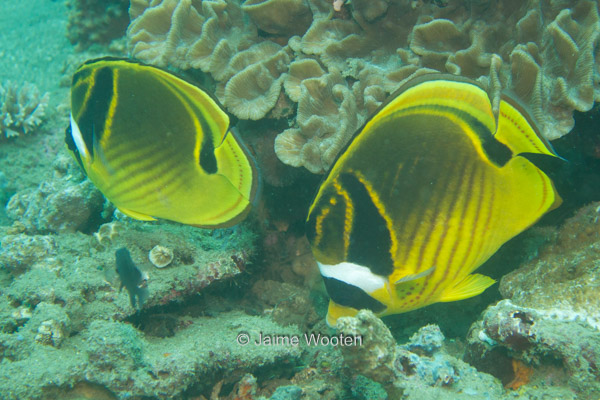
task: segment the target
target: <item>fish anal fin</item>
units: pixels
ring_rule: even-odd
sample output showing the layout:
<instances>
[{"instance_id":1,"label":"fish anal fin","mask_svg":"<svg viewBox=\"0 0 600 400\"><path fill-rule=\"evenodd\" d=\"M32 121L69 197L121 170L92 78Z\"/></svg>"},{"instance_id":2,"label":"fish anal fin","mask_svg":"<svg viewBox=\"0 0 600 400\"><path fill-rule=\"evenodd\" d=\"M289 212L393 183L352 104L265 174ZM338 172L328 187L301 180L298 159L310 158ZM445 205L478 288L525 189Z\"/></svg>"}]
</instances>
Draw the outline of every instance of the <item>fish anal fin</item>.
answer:
<instances>
[{"instance_id":1,"label":"fish anal fin","mask_svg":"<svg viewBox=\"0 0 600 400\"><path fill-rule=\"evenodd\" d=\"M326 322L328 326L333 328L336 326L338 318L343 317L350 316L354 316L358 313L357 309L350 307L343 306L336 303L332 300L330 300L328 308L328 314L327 312Z\"/></svg>"},{"instance_id":2,"label":"fish anal fin","mask_svg":"<svg viewBox=\"0 0 600 400\"><path fill-rule=\"evenodd\" d=\"M487 276L479 274L471 274L453 286L446 289L441 296L439 301L444 302L456 301L472 297L481 294L486 289L495 283L495 280Z\"/></svg>"},{"instance_id":3,"label":"fish anal fin","mask_svg":"<svg viewBox=\"0 0 600 400\"><path fill-rule=\"evenodd\" d=\"M155 221L156 219L150 216L137 212L128 209L122 208L117 208L124 214L134 219L144 221Z\"/></svg>"}]
</instances>

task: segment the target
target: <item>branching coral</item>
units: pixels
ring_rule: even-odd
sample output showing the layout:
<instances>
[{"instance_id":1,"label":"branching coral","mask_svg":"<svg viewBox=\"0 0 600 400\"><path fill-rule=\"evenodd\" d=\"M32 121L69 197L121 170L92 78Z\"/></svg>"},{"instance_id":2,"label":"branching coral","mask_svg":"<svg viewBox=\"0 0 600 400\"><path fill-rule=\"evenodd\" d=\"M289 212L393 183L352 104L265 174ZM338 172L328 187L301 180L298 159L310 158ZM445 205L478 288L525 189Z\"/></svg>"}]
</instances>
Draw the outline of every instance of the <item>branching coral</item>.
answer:
<instances>
[{"instance_id":1,"label":"branching coral","mask_svg":"<svg viewBox=\"0 0 600 400\"><path fill-rule=\"evenodd\" d=\"M36 86L32 84L26 83L20 87L15 83L9 81L0 86L0 138L16 136L23 133L29 133L42 123L49 98L48 92L41 96Z\"/></svg>"},{"instance_id":2,"label":"branching coral","mask_svg":"<svg viewBox=\"0 0 600 400\"><path fill-rule=\"evenodd\" d=\"M536 118L543 136L551 140L568 133L573 127L572 111L587 111L600 96L600 79L596 54L600 29L597 2L568 0L557 2L507 0L502 2L478 1L417 2L406 0L354 0L334 11L332 2L324 0L254 0L243 3L239 0L132 0L128 38L133 56L154 64L185 69L196 68L210 74L217 82L217 95L229 111L242 119L281 118L287 125L275 143L276 154L286 164L305 167L314 173L325 172L355 131L398 86L415 74L439 71L476 79L486 86L496 106L502 90L514 93ZM283 95L281 87L290 101L297 104L297 118L288 120L286 114L268 114ZM268 9L297 13L294 18L288 15L277 21L265 21L259 13ZM279 24L288 18L302 22L298 25ZM303 21L312 14L310 24Z\"/></svg>"}]
</instances>

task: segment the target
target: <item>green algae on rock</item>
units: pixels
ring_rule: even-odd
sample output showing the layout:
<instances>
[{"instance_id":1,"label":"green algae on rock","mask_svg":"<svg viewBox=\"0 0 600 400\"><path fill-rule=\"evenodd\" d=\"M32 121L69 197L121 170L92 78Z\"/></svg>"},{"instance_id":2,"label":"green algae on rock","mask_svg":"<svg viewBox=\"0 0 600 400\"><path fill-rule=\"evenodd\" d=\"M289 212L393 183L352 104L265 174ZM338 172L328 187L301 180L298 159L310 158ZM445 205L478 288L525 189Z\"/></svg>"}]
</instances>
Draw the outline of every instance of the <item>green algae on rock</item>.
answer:
<instances>
[{"instance_id":1,"label":"green algae on rock","mask_svg":"<svg viewBox=\"0 0 600 400\"><path fill-rule=\"evenodd\" d=\"M560 228L554 238L541 249L538 257L503 277L500 284L500 293L517 305L566 314L579 315L582 320L588 321L591 328L600 329L600 298L597 294L600 290L600 263L598 259L600 252L600 203L595 202L583 207Z\"/></svg>"}]
</instances>

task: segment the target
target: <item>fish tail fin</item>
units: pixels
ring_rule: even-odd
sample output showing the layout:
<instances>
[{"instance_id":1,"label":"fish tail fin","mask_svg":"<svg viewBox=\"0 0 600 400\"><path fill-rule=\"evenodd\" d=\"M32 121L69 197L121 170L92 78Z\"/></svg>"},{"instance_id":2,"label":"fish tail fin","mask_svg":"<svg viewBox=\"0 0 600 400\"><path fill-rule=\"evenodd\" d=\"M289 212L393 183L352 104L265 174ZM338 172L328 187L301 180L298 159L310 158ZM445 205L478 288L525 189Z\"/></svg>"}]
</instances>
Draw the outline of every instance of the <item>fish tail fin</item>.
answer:
<instances>
[{"instance_id":1,"label":"fish tail fin","mask_svg":"<svg viewBox=\"0 0 600 400\"><path fill-rule=\"evenodd\" d=\"M472 297L481 294L483 291L496 282L495 280L487 276L479 274L470 274L453 286L446 289L443 293L440 299L441 302L447 302L460 300Z\"/></svg>"},{"instance_id":2,"label":"fish tail fin","mask_svg":"<svg viewBox=\"0 0 600 400\"><path fill-rule=\"evenodd\" d=\"M137 308L135 294L130 292L129 295L130 299L130 303L131 305L134 309Z\"/></svg>"},{"instance_id":3,"label":"fish tail fin","mask_svg":"<svg viewBox=\"0 0 600 400\"><path fill-rule=\"evenodd\" d=\"M236 204L236 208L230 214L238 217L236 217L219 224L220 227L226 227L234 225L244 219L252 207L258 203L259 193L262 189L262 183L259 169L253 156L244 142L240 140L234 129L230 129L219 146L215 150L215 156L220 163L219 172L236 190L231 192L231 196L243 200L237 202L230 200Z\"/></svg>"},{"instance_id":4,"label":"fish tail fin","mask_svg":"<svg viewBox=\"0 0 600 400\"><path fill-rule=\"evenodd\" d=\"M525 107L520 104L514 99L508 96L503 96L500 105L498 123L498 127L495 136L496 139L506 145L512 151L513 155L518 155L524 153L542 154L560 158L556 153L548 141L542 136L537 127L536 123L527 111Z\"/></svg>"}]
</instances>

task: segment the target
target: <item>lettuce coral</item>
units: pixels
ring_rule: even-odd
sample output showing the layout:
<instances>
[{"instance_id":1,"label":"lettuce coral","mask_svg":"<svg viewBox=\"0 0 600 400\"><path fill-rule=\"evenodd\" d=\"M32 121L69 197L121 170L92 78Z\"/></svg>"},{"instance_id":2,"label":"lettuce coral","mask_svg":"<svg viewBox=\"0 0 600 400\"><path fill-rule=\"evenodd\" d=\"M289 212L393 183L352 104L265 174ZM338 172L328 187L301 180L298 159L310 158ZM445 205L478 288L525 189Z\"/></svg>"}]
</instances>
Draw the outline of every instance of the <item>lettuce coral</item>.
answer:
<instances>
[{"instance_id":1,"label":"lettuce coral","mask_svg":"<svg viewBox=\"0 0 600 400\"><path fill-rule=\"evenodd\" d=\"M290 36L294 34L301 35L306 31L311 24L312 20L312 15L307 0L246 0L242 6L242 9L249 14L255 24L264 31L272 34L279 35Z\"/></svg>"},{"instance_id":2,"label":"lettuce coral","mask_svg":"<svg viewBox=\"0 0 600 400\"><path fill-rule=\"evenodd\" d=\"M501 2L485 1L469 2L450 0L443 2L400 0L352 0L335 11L329 0L211 0L132 0L128 41L133 56L150 63L184 69L199 69L211 75L217 83L216 94L230 112L242 119L280 118L278 129L282 131L275 143L276 155L285 163L317 173L325 172L355 131L397 87L416 74L439 71L476 79L486 86L495 106L502 91L513 92L538 121L542 135L551 140L563 136L573 128L573 110L587 111L600 96L600 90L596 52L600 28L597 2L586 0L577 1L509 0ZM269 112L282 100L298 105L295 119ZM283 16L277 21L266 21L259 10L278 10L282 7L296 16ZM294 26L279 23L290 18L301 25Z\"/></svg>"},{"instance_id":3,"label":"lettuce coral","mask_svg":"<svg viewBox=\"0 0 600 400\"><path fill-rule=\"evenodd\" d=\"M14 82L9 81L0 86L0 139L3 137L11 137L31 132L42 123L49 98L48 92L41 96L37 87L33 84L25 83L20 87Z\"/></svg>"}]
</instances>

